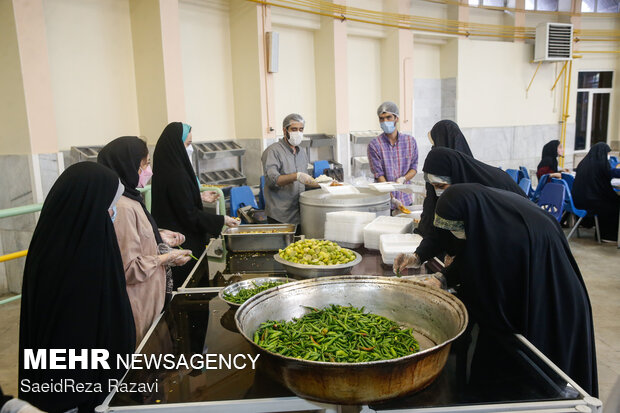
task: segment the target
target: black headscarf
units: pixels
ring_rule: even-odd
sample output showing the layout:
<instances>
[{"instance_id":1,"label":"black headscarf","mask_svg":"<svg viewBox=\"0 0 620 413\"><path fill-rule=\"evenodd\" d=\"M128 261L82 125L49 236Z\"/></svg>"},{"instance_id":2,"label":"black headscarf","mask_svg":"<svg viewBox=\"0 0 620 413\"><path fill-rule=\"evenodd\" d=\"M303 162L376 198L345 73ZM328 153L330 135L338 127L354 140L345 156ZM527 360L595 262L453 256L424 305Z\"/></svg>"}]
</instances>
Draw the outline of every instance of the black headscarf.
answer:
<instances>
[{"instance_id":1,"label":"black headscarf","mask_svg":"<svg viewBox=\"0 0 620 413\"><path fill-rule=\"evenodd\" d=\"M551 168L554 172L558 172L558 163L557 159L558 155L557 151L560 144L560 140L552 140L543 146L541 160L537 167L538 170L543 167L547 167Z\"/></svg>"},{"instance_id":2,"label":"black headscarf","mask_svg":"<svg viewBox=\"0 0 620 413\"><path fill-rule=\"evenodd\" d=\"M454 122L450 120L441 120L434 125L430 132L433 142L433 147L443 147L455 150L473 157L472 153L467 142L458 125ZM429 236L434 229L433 222L435 208L437 197L433 187L430 183L426 183L426 196L423 202L423 209L417 229L417 232L423 236Z\"/></svg>"},{"instance_id":3,"label":"black headscarf","mask_svg":"<svg viewBox=\"0 0 620 413\"><path fill-rule=\"evenodd\" d=\"M156 223L152 216L147 209L140 192L136 188L139 181L139 175L138 171L141 161L148 156L148 148L145 142L139 138L134 136L124 136L116 139L105 145L99 153L97 158L97 162L108 167L117 173L121 181L125 188L123 195L135 201L139 202L146 216L151 224L156 240L158 244L163 242Z\"/></svg>"},{"instance_id":4,"label":"black headscarf","mask_svg":"<svg viewBox=\"0 0 620 413\"><path fill-rule=\"evenodd\" d=\"M479 183L486 186L510 191L525 196L522 190L508 174L498 168L486 164L460 152L446 148L433 148L427 156L424 164L423 171L434 175L451 177L452 184L465 183Z\"/></svg>"},{"instance_id":5,"label":"black headscarf","mask_svg":"<svg viewBox=\"0 0 620 413\"><path fill-rule=\"evenodd\" d=\"M458 125L454 122L450 120L441 120L434 125L430 132L434 144L433 147L443 147L452 149L473 157L472 153L466 140Z\"/></svg>"},{"instance_id":6,"label":"black headscarf","mask_svg":"<svg viewBox=\"0 0 620 413\"><path fill-rule=\"evenodd\" d=\"M179 122L173 122L165 127L156 145L153 156L152 201L152 214L160 228L181 232L187 238L182 247L192 250L194 255L199 256L204 251L209 235L219 234L224 224L224 216L211 214L204 211L197 180L182 140L183 132L183 124ZM180 267L174 267L172 271L175 289L179 287L192 269L191 263Z\"/></svg>"},{"instance_id":7,"label":"black headscarf","mask_svg":"<svg viewBox=\"0 0 620 413\"><path fill-rule=\"evenodd\" d=\"M522 334L591 395L598 396L597 369L594 334L590 303L586 287L565 236L559 224L552 216L524 197L478 184L451 185L438 200L436 214L443 219L464 222L466 237L453 265L457 265L461 284L460 293L474 319L494 329Z\"/></svg>"},{"instance_id":8,"label":"black headscarf","mask_svg":"<svg viewBox=\"0 0 620 413\"><path fill-rule=\"evenodd\" d=\"M112 222L108 212L119 186L119 179L113 171L94 162L82 162L71 166L57 179L45 201L28 250L23 279L20 326L19 380L29 379L31 383L46 383L52 380L73 379L78 383L102 383L103 393L48 393L20 392L19 397L45 411L56 412L80 406L80 411L91 411L106 398L109 379L120 379L123 372L116 369L116 354L132 354L135 347L135 331L131 307L127 294L122 260ZM108 360L111 370L72 370L24 369L24 349L54 349L107 349L111 355Z\"/></svg>"},{"instance_id":9,"label":"black headscarf","mask_svg":"<svg viewBox=\"0 0 620 413\"><path fill-rule=\"evenodd\" d=\"M611 186L611 174L609 162L607 156L611 149L606 143L601 142L592 146L588 153L578 165L572 193L575 204L578 208L593 209L601 202L610 202L616 205L620 199Z\"/></svg>"}]
</instances>

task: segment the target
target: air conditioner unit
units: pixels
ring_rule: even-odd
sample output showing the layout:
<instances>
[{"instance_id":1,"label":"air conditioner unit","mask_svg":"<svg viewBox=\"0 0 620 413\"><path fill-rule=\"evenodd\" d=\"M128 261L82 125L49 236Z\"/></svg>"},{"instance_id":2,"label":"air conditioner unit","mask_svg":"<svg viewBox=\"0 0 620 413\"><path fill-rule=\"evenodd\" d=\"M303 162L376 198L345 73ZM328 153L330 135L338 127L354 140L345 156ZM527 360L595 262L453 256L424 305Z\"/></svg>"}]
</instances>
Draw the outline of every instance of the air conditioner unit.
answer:
<instances>
[{"instance_id":1,"label":"air conditioner unit","mask_svg":"<svg viewBox=\"0 0 620 413\"><path fill-rule=\"evenodd\" d=\"M534 61L564 61L572 59L572 50L573 28L573 24L555 23L548 22L539 24L536 29L535 46L535 56Z\"/></svg>"}]
</instances>

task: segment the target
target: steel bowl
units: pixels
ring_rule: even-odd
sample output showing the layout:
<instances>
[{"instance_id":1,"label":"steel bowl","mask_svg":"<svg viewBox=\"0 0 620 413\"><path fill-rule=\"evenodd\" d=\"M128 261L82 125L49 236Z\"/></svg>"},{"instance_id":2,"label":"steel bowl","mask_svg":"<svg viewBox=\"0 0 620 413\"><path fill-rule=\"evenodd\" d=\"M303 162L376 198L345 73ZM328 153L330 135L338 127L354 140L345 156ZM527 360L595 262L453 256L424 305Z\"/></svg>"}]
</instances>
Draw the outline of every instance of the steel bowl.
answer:
<instances>
[{"instance_id":1,"label":"steel bowl","mask_svg":"<svg viewBox=\"0 0 620 413\"><path fill-rule=\"evenodd\" d=\"M282 277L261 277L241 281L231 284L220 290L218 294L219 298L226 302L230 307L237 308L241 306L241 304L235 303L228 300L224 298L224 294L231 294L236 295L240 291L244 289L251 288L261 285L268 282L278 281L287 282L296 281L290 278Z\"/></svg>"},{"instance_id":2,"label":"steel bowl","mask_svg":"<svg viewBox=\"0 0 620 413\"><path fill-rule=\"evenodd\" d=\"M331 403L344 404L363 404L398 397L425 388L438 376L446 363L452 342L462 334L468 324L468 315L464 304L454 296L442 290L409 280L365 275L321 278L300 281L263 292L247 300L236 312L235 319L238 330L260 355L260 364L278 380L300 397ZM288 320L301 317L309 311L304 306L323 308L331 304L350 305L361 307L372 313L384 316L414 330L414 334L420 345L420 352L391 360L356 363L337 363L303 360L280 355L263 349L253 342L252 337L262 322L269 320Z\"/></svg>"},{"instance_id":3,"label":"steel bowl","mask_svg":"<svg viewBox=\"0 0 620 413\"><path fill-rule=\"evenodd\" d=\"M361 262L362 258L360 254L354 251L351 251L356 255L354 260L344 264L330 265L313 265L293 263L280 257L278 253L274 255L274 259L284 267L289 274L307 278L311 278L333 276L350 274L353 267Z\"/></svg>"}]
</instances>

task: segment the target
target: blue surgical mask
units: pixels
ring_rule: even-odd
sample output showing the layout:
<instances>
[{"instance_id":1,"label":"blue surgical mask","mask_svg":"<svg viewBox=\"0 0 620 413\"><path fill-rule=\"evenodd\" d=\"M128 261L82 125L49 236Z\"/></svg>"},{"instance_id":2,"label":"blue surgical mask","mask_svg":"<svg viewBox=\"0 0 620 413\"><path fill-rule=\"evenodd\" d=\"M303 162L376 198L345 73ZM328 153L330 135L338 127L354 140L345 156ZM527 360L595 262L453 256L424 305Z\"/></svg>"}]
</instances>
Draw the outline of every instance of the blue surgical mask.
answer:
<instances>
[{"instance_id":1,"label":"blue surgical mask","mask_svg":"<svg viewBox=\"0 0 620 413\"><path fill-rule=\"evenodd\" d=\"M384 121L386 122L381 122L380 125L383 131L387 134L391 134L395 129L395 122L393 121Z\"/></svg>"},{"instance_id":2,"label":"blue surgical mask","mask_svg":"<svg viewBox=\"0 0 620 413\"><path fill-rule=\"evenodd\" d=\"M113 223L114 223L115 220L117 215L117 208L115 204L111 209L112 209L113 213L111 217L110 218Z\"/></svg>"}]
</instances>

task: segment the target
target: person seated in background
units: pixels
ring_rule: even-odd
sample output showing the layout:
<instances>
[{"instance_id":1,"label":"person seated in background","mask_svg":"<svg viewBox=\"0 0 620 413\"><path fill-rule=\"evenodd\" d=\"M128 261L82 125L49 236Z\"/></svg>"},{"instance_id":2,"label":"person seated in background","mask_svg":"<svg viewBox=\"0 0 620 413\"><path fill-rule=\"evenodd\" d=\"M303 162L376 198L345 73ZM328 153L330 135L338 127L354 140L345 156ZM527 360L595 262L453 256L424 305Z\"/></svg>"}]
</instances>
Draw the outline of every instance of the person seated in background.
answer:
<instances>
[{"instance_id":1,"label":"person seated in background","mask_svg":"<svg viewBox=\"0 0 620 413\"><path fill-rule=\"evenodd\" d=\"M453 184L468 183L477 183L489 187L506 190L525 197L525 195L521 189L508 174L501 170L486 164L458 151L446 148L434 147L426 157L423 168L425 180L432 186L437 199L441 199L442 193ZM424 262L435 256L441 257L446 253L450 256L454 256L456 252L455 243L456 239L448 232L433 225L432 229L425 234L415 253L406 256L411 261L406 264L418 268ZM427 209L424 213L434 218L436 209L434 204L432 210ZM400 254L395 261L395 267L405 258L405 254ZM450 265L443 272L450 272L455 268Z\"/></svg>"},{"instance_id":2,"label":"person seated in background","mask_svg":"<svg viewBox=\"0 0 620 413\"><path fill-rule=\"evenodd\" d=\"M537 178L540 179L543 175L548 174L553 178L561 179L561 172L568 172L568 169L558 170L558 156L564 157L564 149L559 140L552 140L543 146L541 160L537 167Z\"/></svg>"},{"instance_id":3,"label":"person seated in background","mask_svg":"<svg viewBox=\"0 0 620 413\"><path fill-rule=\"evenodd\" d=\"M587 211L598 216L601 236L602 240L613 242L617 241L619 220L620 198L611 185L611 178L620 178L620 169L612 168L609 163L609 157L610 147L605 143L599 142L591 147L588 153L576 168L577 172L573 186L572 195L576 207Z\"/></svg>"},{"instance_id":4,"label":"person seated in background","mask_svg":"<svg viewBox=\"0 0 620 413\"><path fill-rule=\"evenodd\" d=\"M473 157L472 153L467 142L458 125L454 122L450 120L441 120L435 124L428 134L429 139L433 148L438 147L442 147L449 148ZM429 182L426 182L426 195L423 202L423 209L416 232L424 237L430 234L434 229L433 223L435 206L437 198L434 188Z\"/></svg>"},{"instance_id":5,"label":"person seated in background","mask_svg":"<svg viewBox=\"0 0 620 413\"><path fill-rule=\"evenodd\" d=\"M452 266L457 268L450 274L455 278L447 280L448 285L460 284L459 296L466 305L472 321L495 331L521 334L587 392L598 398L597 366L591 305L586 287L563 231L555 218L525 197L514 193L477 184L458 184L448 187L437 202L435 226L450 232L457 242L455 259ZM436 283L436 278L431 278L430 283Z\"/></svg>"},{"instance_id":6,"label":"person seated in background","mask_svg":"<svg viewBox=\"0 0 620 413\"><path fill-rule=\"evenodd\" d=\"M418 150L416 141L412 136L399 132L397 126L399 119L399 108L395 103L387 101L378 106L377 113L381 128L384 133L378 136L369 143L367 150L369 164L376 182L395 182L401 184L408 183L417 174L418 160ZM396 209L401 206L408 206L412 204L412 195L396 190L392 195L392 210Z\"/></svg>"},{"instance_id":7,"label":"person seated in background","mask_svg":"<svg viewBox=\"0 0 620 413\"><path fill-rule=\"evenodd\" d=\"M117 173L125 189L117 204L117 214L114 224L115 230L123 261L128 294L132 308L136 333L136 346L140 343L148 330L163 309L167 294L171 295L173 286L171 274L167 277L170 265L178 266L185 265L190 259L191 251L174 249L160 255L158 245L165 244L174 248L185 241L185 237L180 233L159 229L153 218L146 208L140 193L136 188L145 186L152 175L149 159L149 152L146 142L135 136L125 136L116 139L104 146L98 155L97 161Z\"/></svg>"},{"instance_id":8,"label":"person seated in background","mask_svg":"<svg viewBox=\"0 0 620 413\"><path fill-rule=\"evenodd\" d=\"M308 156L305 149L299 146L303 138L303 133L305 125L305 120L301 115L293 113L285 117L283 121L283 138L267 147L263 153L261 158L265 180L264 196L266 214L270 223L281 223L300 224L300 218L299 195L306 190L306 186L313 187L318 187L318 183L307 173L308 165Z\"/></svg>"},{"instance_id":9,"label":"person seated in background","mask_svg":"<svg viewBox=\"0 0 620 413\"><path fill-rule=\"evenodd\" d=\"M192 137L191 126L178 122L172 122L165 127L156 145L153 156L154 162L152 184L152 215L159 226L184 234L186 239L182 246L186 249L191 250L193 255L199 257L204 251L210 236L219 236L223 226L233 227L238 225L239 221L228 216L212 214L207 212L203 209L203 201L212 202L217 199L213 196L201 196L198 180L191 165ZM175 290L180 287L192 270L191 264L172 268L173 285Z\"/></svg>"},{"instance_id":10,"label":"person seated in background","mask_svg":"<svg viewBox=\"0 0 620 413\"><path fill-rule=\"evenodd\" d=\"M103 392L53 391L45 392L29 391L20 386L19 398L44 411L61 412L76 408L81 412L91 412L107 397L108 381L113 379L120 380L125 371L115 363L110 363L110 369L66 369L26 368L24 350L51 349L106 349L111 361L132 354L135 348L135 330L131 307L127 292L123 263L113 224L116 217L116 204L123 193L124 187L114 172L105 166L92 162L80 162L67 168L56 180L45 200L29 247L24 270L21 305L19 337L19 382L27 381L41 385L68 380L102 386Z\"/></svg>"}]
</instances>

